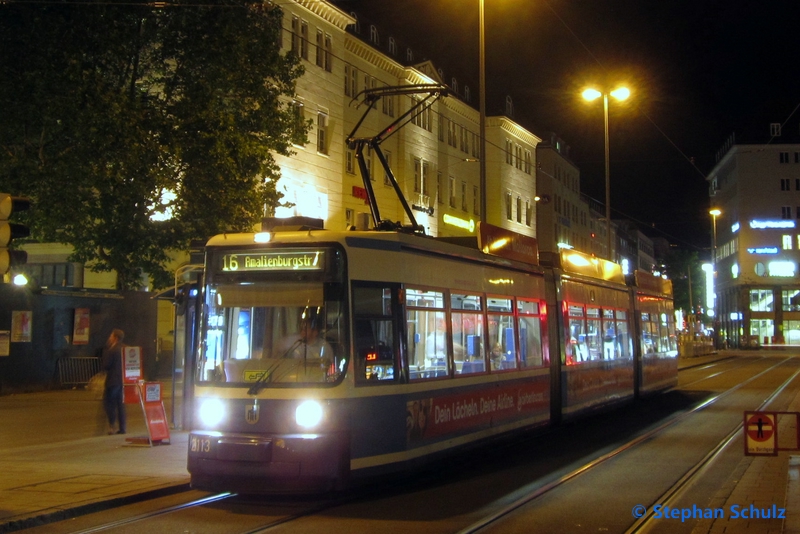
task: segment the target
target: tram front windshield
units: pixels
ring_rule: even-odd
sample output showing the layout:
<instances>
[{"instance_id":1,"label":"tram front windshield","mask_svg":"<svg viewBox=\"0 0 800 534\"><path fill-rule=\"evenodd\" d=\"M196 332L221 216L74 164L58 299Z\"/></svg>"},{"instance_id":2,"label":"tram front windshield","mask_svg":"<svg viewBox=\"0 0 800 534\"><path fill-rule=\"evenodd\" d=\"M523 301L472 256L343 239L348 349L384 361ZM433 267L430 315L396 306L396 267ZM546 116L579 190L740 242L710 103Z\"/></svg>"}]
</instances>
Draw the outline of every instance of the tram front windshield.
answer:
<instances>
[{"instance_id":1,"label":"tram front windshield","mask_svg":"<svg viewBox=\"0 0 800 534\"><path fill-rule=\"evenodd\" d=\"M331 295L340 291L330 291L330 283L315 281L297 281L268 281L208 284L205 294L206 313L201 350L198 359L198 382L232 383L243 385L258 383L264 387L304 384L322 384L336 382L343 374L346 367L342 315L343 303Z\"/></svg>"}]
</instances>

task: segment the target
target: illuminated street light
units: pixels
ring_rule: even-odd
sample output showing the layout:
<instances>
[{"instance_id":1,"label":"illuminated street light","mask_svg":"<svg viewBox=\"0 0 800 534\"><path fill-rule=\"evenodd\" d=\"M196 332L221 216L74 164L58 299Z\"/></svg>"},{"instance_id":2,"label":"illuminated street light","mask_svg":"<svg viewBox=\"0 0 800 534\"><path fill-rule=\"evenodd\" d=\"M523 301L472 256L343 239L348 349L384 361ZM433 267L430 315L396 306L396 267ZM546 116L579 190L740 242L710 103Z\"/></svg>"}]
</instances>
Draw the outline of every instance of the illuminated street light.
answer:
<instances>
[{"instance_id":1,"label":"illuminated street light","mask_svg":"<svg viewBox=\"0 0 800 534\"><path fill-rule=\"evenodd\" d=\"M712 256L711 271L712 299L710 303L711 311L713 311L714 323L714 344L715 348L719 349L719 334L718 332L719 322L716 315L716 286L717 270L716 266L717 252L717 217L721 215L721 210L717 208L713 208L708 212L712 217Z\"/></svg>"},{"instance_id":2,"label":"illuminated street light","mask_svg":"<svg viewBox=\"0 0 800 534\"><path fill-rule=\"evenodd\" d=\"M610 260L614 260L611 256L611 232L610 219L611 215L610 202L610 168L609 145L609 137L608 100L609 94L618 100L626 100L630 95L630 90L625 87L619 87L609 92L605 91L602 92L593 88L588 88L582 92L582 97L588 101L592 101L602 96L604 105L604 127L605 149L605 206L607 241L607 254Z\"/></svg>"},{"instance_id":3,"label":"illuminated street light","mask_svg":"<svg viewBox=\"0 0 800 534\"><path fill-rule=\"evenodd\" d=\"M479 174L480 196L480 220L487 223L487 204L486 197L487 193L486 172L486 116L485 75L485 35L484 12L484 0L479 0L479 85L479 105L480 109L479 128Z\"/></svg>"}]
</instances>

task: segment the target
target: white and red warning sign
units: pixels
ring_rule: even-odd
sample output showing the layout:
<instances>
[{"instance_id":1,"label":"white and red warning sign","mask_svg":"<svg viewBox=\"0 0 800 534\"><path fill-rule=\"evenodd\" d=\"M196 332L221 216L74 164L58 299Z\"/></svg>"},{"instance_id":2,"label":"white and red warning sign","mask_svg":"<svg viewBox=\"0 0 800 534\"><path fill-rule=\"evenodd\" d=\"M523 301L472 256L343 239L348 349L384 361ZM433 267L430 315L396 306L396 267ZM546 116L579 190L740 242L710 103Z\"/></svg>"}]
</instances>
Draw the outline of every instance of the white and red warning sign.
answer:
<instances>
[{"instance_id":1,"label":"white and red warning sign","mask_svg":"<svg viewBox=\"0 0 800 534\"><path fill-rule=\"evenodd\" d=\"M744 412L744 439L745 455L754 455L775 456L778 454L777 421L777 412Z\"/></svg>"}]
</instances>

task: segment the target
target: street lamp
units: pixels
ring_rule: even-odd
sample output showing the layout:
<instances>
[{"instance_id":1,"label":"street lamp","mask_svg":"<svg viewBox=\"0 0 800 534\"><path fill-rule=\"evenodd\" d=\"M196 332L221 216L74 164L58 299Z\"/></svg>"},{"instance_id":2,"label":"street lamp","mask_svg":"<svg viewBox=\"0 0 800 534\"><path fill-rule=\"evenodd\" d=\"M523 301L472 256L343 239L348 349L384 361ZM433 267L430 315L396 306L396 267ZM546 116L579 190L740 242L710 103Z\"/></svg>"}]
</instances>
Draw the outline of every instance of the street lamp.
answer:
<instances>
[{"instance_id":1,"label":"street lamp","mask_svg":"<svg viewBox=\"0 0 800 534\"><path fill-rule=\"evenodd\" d=\"M611 215L610 202L610 169L609 146L609 121L608 117L609 99L609 94L619 100L626 100L630 95L630 90L625 87L619 87L609 92L604 90L602 92L593 88L586 89L582 94L583 98L588 101L592 101L602 96L604 105L604 127L605 149L605 208L607 239L607 252L609 259L613 259L611 256L611 232L610 219Z\"/></svg>"},{"instance_id":2,"label":"street lamp","mask_svg":"<svg viewBox=\"0 0 800 534\"><path fill-rule=\"evenodd\" d=\"M479 130L479 171L480 193L480 218L481 222L487 222L487 204L486 197L487 193L486 172L486 116L485 73L485 40L484 7L484 0L479 0L479 105L480 109Z\"/></svg>"},{"instance_id":3,"label":"street lamp","mask_svg":"<svg viewBox=\"0 0 800 534\"><path fill-rule=\"evenodd\" d=\"M716 265L717 253L717 232L716 227L717 217L721 214L721 210L717 208L713 208L708 212L712 217L712 245L711 278L713 286L713 304L712 302L713 315L712 320L715 326L714 333L714 344L715 348L718 348L719 338L718 327L720 323L717 316L716 301L716 293L717 289L716 285L717 271Z\"/></svg>"}]
</instances>

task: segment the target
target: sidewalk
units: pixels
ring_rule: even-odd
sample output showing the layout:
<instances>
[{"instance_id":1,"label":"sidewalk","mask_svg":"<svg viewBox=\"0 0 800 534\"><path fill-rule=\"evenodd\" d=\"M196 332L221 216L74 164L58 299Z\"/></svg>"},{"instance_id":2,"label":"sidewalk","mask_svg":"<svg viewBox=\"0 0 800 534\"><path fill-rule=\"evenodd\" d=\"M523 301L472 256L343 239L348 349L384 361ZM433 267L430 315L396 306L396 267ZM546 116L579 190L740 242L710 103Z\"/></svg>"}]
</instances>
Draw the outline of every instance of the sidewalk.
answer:
<instances>
[{"instance_id":1,"label":"sidewalk","mask_svg":"<svg viewBox=\"0 0 800 534\"><path fill-rule=\"evenodd\" d=\"M127 405L128 435L104 435L104 421L98 418L98 401L94 393L80 389L15 395L0 398L0 412L3 422L0 439L0 533L14 531L142 499L147 496L169 493L188 489L189 476L186 470L188 432L170 432L170 444L152 446L132 446L124 438L148 435L139 405ZM77 438L78 432L91 437Z\"/></svg>"}]
</instances>

